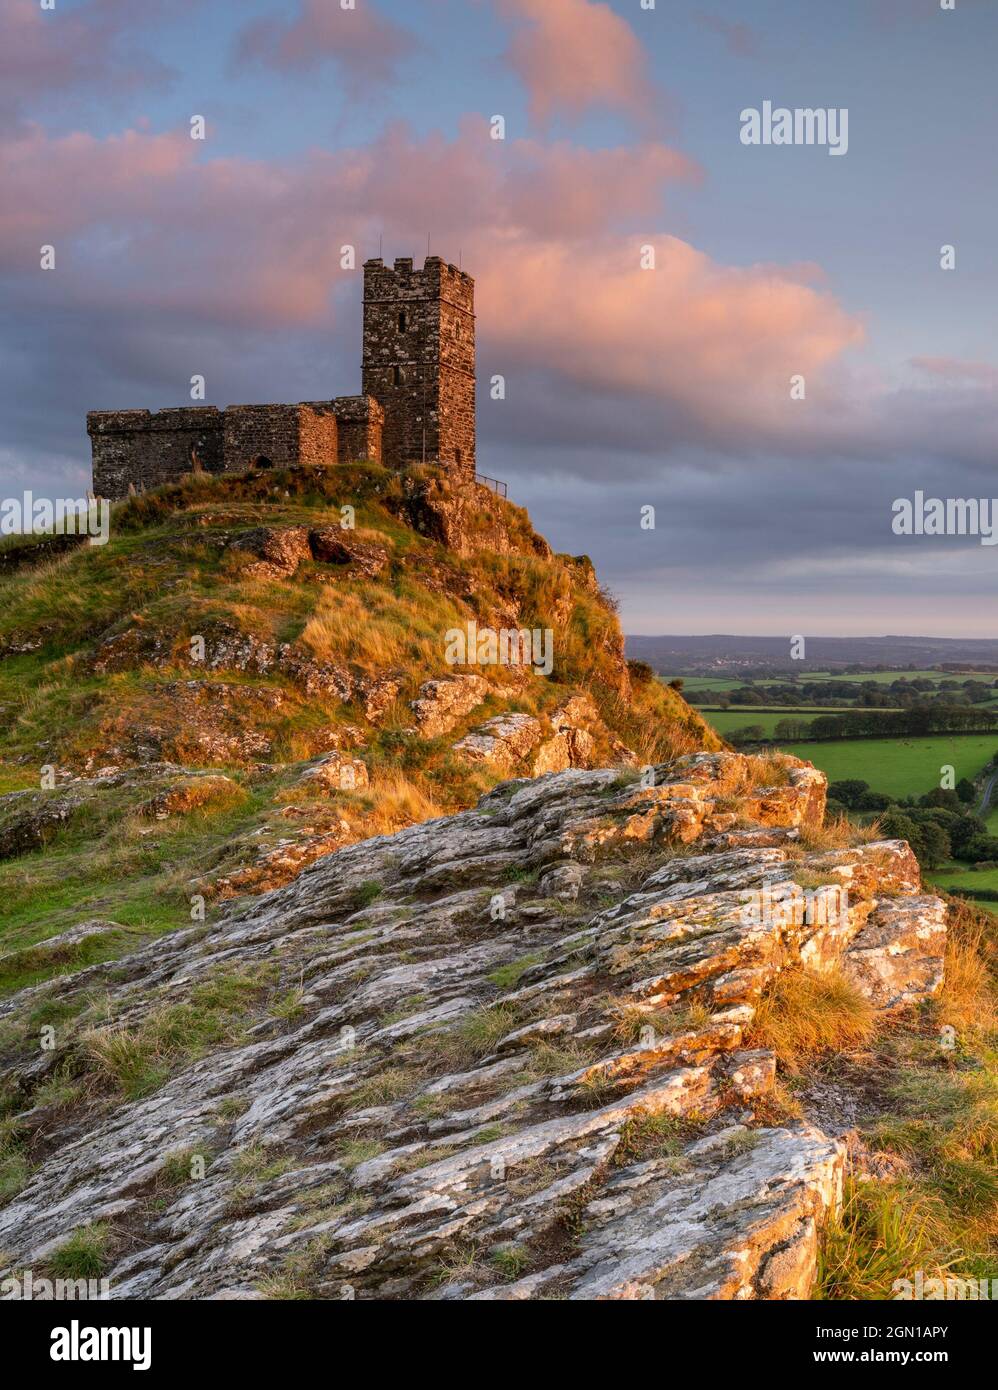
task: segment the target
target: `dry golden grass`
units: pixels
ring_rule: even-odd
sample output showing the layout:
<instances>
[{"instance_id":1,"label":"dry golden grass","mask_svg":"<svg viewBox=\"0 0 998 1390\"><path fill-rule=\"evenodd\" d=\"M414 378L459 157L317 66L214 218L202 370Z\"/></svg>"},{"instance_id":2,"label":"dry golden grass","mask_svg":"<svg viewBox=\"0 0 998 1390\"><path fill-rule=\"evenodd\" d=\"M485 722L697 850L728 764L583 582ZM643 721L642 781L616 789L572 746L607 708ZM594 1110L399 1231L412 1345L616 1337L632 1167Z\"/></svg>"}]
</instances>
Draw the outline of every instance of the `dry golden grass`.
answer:
<instances>
[{"instance_id":1,"label":"dry golden grass","mask_svg":"<svg viewBox=\"0 0 998 1390\"><path fill-rule=\"evenodd\" d=\"M635 753L641 765L654 765L705 750L718 750L724 746L722 740L676 692L655 680L632 686L630 701L616 693L608 696L598 683L590 683L590 690L605 719Z\"/></svg>"},{"instance_id":2,"label":"dry golden grass","mask_svg":"<svg viewBox=\"0 0 998 1390\"><path fill-rule=\"evenodd\" d=\"M814 974L801 970L787 970L780 974L760 1004L751 1032L750 1046L771 1048L788 1071L795 1072L809 1059L827 1051L848 1051L869 1042L875 1032L875 1012L872 1004L838 973Z\"/></svg>"},{"instance_id":3,"label":"dry golden grass","mask_svg":"<svg viewBox=\"0 0 998 1390\"><path fill-rule=\"evenodd\" d=\"M445 631L461 622L457 610L439 596L425 591L402 596L372 584L359 593L339 585L323 595L301 633L301 640L317 661L350 664L378 674L402 666L424 675L445 670Z\"/></svg>"},{"instance_id":4,"label":"dry golden grass","mask_svg":"<svg viewBox=\"0 0 998 1390\"><path fill-rule=\"evenodd\" d=\"M985 1034L998 1030L998 992L994 975L989 968L989 960L994 961L996 954L996 927L993 917L963 900L952 897L949 901L949 926L945 966L945 985L940 999L942 1020L962 1033L973 1029Z\"/></svg>"},{"instance_id":5,"label":"dry golden grass","mask_svg":"<svg viewBox=\"0 0 998 1390\"><path fill-rule=\"evenodd\" d=\"M794 762L785 755L777 753L760 755L734 755L719 769L720 775L710 782L710 795L720 802L729 803L734 810L739 799L760 788L769 788L787 785Z\"/></svg>"},{"instance_id":6,"label":"dry golden grass","mask_svg":"<svg viewBox=\"0 0 998 1390\"><path fill-rule=\"evenodd\" d=\"M828 818L821 826L802 826L798 843L803 850L814 851L824 851L854 847L877 841L881 836L879 820L867 825L859 825L841 815Z\"/></svg>"},{"instance_id":7,"label":"dry golden grass","mask_svg":"<svg viewBox=\"0 0 998 1390\"><path fill-rule=\"evenodd\" d=\"M363 800L371 806L365 817L364 826L365 835L391 834L403 827L443 816L445 812L438 803L419 786L397 771L375 773Z\"/></svg>"},{"instance_id":8,"label":"dry golden grass","mask_svg":"<svg viewBox=\"0 0 998 1390\"><path fill-rule=\"evenodd\" d=\"M785 755L778 753L770 753L749 757L748 762L749 788L784 786L789 783L790 773L795 763Z\"/></svg>"},{"instance_id":9,"label":"dry golden grass","mask_svg":"<svg viewBox=\"0 0 998 1390\"><path fill-rule=\"evenodd\" d=\"M625 996L608 999L607 1012L614 1021L614 1037L624 1046L638 1042L643 1029L650 1026L659 1037L672 1036L705 1028L710 1022L710 1009L698 1002L674 1006L666 1009L656 1009L641 1005Z\"/></svg>"}]
</instances>

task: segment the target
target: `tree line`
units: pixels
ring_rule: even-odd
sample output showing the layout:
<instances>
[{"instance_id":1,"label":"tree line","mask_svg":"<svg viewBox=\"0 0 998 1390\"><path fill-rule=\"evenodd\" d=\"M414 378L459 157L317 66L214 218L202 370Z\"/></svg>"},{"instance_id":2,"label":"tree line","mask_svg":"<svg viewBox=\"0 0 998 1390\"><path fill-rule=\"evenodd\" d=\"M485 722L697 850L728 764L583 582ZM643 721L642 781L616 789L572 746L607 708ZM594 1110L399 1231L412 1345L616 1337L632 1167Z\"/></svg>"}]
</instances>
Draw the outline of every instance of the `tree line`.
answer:
<instances>
[{"instance_id":1,"label":"tree line","mask_svg":"<svg viewBox=\"0 0 998 1390\"><path fill-rule=\"evenodd\" d=\"M809 720L801 716L789 716L777 722L771 735L760 725L746 725L725 735L732 743L821 741L870 737L883 738L918 737L935 734L984 733L998 730L998 707L992 708L945 705L933 705L889 712L874 712L858 708L834 715L821 715Z\"/></svg>"}]
</instances>

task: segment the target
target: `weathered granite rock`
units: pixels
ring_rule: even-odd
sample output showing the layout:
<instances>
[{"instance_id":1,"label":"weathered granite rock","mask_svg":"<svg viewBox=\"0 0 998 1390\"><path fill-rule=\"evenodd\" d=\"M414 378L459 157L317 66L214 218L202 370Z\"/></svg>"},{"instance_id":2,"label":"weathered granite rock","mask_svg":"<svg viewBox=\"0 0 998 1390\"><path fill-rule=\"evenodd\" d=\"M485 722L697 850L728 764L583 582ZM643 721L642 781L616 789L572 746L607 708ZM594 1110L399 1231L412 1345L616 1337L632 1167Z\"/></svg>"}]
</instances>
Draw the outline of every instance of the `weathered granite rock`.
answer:
<instances>
[{"instance_id":1,"label":"weathered granite rock","mask_svg":"<svg viewBox=\"0 0 998 1390\"><path fill-rule=\"evenodd\" d=\"M307 527L261 527L245 533L232 542L231 549L238 551L244 551L258 558L255 562L246 567L250 577L262 579L286 578L294 575L302 562L311 559L311 550L309 542L309 531Z\"/></svg>"},{"instance_id":2,"label":"weathered granite rock","mask_svg":"<svg viewBox=\"0 0 998 1390\"><path fill-rule=\"evenodd\" d=\"M78 798L71 794L52 795L39 791L17 791L0 797L0 860L10 859L42 848L59 829L69 824L80 803Z\"/></svg>"},{"instance_id":3,"label":"weathered granite rock","mask_svg":"<svg viewBox=\"0 0 998 1390\"><path fill-rule=\"evenodd\" d=\"M472 733L468 734L454 745L454 751L470 762L483 764L502 773L510 773L531 751L541 741L542 731L539 720L530 715L514 713L498 716L487 721Z\"/></svg>"},{"instance_id":4,"label":"weathered granite rock","mask_svg":"<svg viewBox=\"0 0 998 1390\"><path fill-rule=\"evenodd\" d=\"M498 716L485 722L454 745L454 751L469 762L482 764L507 776L522 770L535 777L576 767L587 768L595 765L596 733L613 745L618 761L625 766L635 762L633 754L616 740L610 740L606 729L595 707L587 696L577 696L570 699L550 716L546 724L533 716L515 713Z\"/></svg>"},{"instance_id":5,"label":"weathered granite rock","mask_svg":"<svg viewBox=\"0 0 998 1390\"><path fill-rule=\"evenodd\" d=\"M317 785L330 790L354 790L369 786L369 777L367 767L363 760L337 751L333 751L311 764L301 775L300 782L306 785Z\"/></svg>"},{"instance_id":6,"label":"weathered granite rock","mask_svg":"<svg viewBox=\"0 0 998 1390\"><path fill-rule=\"evenodd\" d=\"M428 681L421 685L418 698L411 702L418 733L424 738L434 738L454 727L461 719L485 699L491 688L488 682L475 674L462 674L450 678Z\"/></svg>"},{"instance_id":7,"label":"weathered granite rock","mask_svg":"<svg viewBox=\"0 0 998 1390\"><path fill-rule=\"evenodd\" d=\"M898 1009L939 993L944 981L944 960L947 930L944 904L936 897L916 896L878 901L863 928L853 940L842 960L842 971L881 1011Z\"/></svg>"},{"instance_id":8,"label":"weathered granite rock","mask_svg":"<svg viewBox=\"0 0 998 1390\"><path fill-rule=\"evenodd\" d=\"M320 562L337 565L351 565L355 573L370 578L375 577L383 572L389 561L388 549L376 541L357 536L352 530L337 526L330 526L311 530L309 540L312 556Z\"/></svg>"}]
</instances>

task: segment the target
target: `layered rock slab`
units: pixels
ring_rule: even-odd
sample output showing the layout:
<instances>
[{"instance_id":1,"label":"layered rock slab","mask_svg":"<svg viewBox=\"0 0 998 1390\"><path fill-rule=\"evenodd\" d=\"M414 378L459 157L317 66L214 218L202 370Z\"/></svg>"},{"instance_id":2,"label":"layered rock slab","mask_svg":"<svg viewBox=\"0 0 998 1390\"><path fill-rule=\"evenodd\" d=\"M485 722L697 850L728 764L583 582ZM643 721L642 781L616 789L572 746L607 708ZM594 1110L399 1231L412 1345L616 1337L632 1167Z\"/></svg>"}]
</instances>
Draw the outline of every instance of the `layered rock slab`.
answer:
<instances>
[{"instance_id":1,"label":"layered rock slab","mask_svg":"<svg viewBox=\"0 0 998 1390\"><path fill-rule=\"evenodd\" d=\"M4 1089L21 1098L15 1124L37 1168L0 1217L0 1247L10 1268L42 1266L75 1229L98 1222L112 1231L112 1297L269 1297L302 1279L310 1296L374 1298L803 1298L811 1288L821 1224L839 1200L841 1145L802 1124L764 1125L756 1115L775 1078L774 1055L752 1046L750 1031L758 997L787 966L846 970L877 1007L894 1010L934 992L945 929L940 903L922 895L913 858L902 842L809 852L803 844L823 812L824 780L804 763L701 754L655 769L652 787L616 769L570 771L500 785L472 811L349 847L315 863L285 888L229 909L217 924L160 939L129 957L26 990L0 1005L8 1036L23 1030L23 1045L5 1056ZM90 1081L92 1056L108 1039L141 1040L170 1010L236 979L248 981L240 1026L202 1057L174 1057L171 1076L131 1102ZM32 1018L41 1007L69 1012L102 1001L87 1031L59 1030L57 1048L38 1053ZM64 1113L34 1099L41 1083L63 1068L83 1078L87 1107ZM168 1186L178 1154L206 1158L204 1177Z\"/></svg>"}]
</instances>

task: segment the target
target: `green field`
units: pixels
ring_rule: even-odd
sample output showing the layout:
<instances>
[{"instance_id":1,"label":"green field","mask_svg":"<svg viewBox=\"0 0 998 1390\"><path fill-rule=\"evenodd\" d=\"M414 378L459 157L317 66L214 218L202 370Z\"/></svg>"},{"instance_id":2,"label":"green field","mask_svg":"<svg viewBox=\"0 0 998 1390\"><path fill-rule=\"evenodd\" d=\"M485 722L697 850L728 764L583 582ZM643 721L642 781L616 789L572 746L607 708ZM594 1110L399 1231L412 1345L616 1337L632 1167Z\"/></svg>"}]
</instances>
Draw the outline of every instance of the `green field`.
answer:
<instances>
[{"instance_id":1,"label":"green field","mask_svg":"<svg viewBox=\"0 0 998 1390\"><path fill-rule=\"evenodd\" d=\"M773 733L777 724L784 719L796 716L802 719L812 719L821 715L844 713L848 707L831 708L827 706L815 707L788 708L777 712L761 712L750 707L737 707L726 710L718 710L697 706L698 711L709 724L725 737L731 731L751 725L760 725L768 735ZM890 711L869 711L873 713L886 713Z\"/></svg>"},{"instance_id":2,"label":"green field","mask_svg":"<svg viewBox=\"0 0 998 1390\"><path fill-rule=\"evenodd\" d=\"M720 690L732 690L744 686L747 682L743 679L736 679L721 677L692 677L678 677L674 679L682 679L684 693L695 693L703 689ZM660 678L667 683L672 677L664 676Z\"/></svg>"},{"instance_id":3,"label":"green field","mask_svg":"<svg viewBox=\"0 0 998 1390\"><path fill-rule=\"evenodd\" d=\"M715 676L692 676L682 677L685 692L694 693L705 689L730 690L747 685L761 685L785 683L794 678L802 683L810 680L864 683L890 684L901 678L909 680L928 679L938 683L944 680L954 680L958 682L970 679L992 682L998 679L996 672L967 672L949 673L937 671L912 671L900 670L849 675L839 672L832 673L825 671L794 671L788 670L785 675L756 679ZM666 682L673 677L662 677Z\"/></svg>"},{"instance_id":4,"label":"green field","mask_svg":"<svg viewBox=\"0 0 998 1390\"><path fill-rule=\"evenodd\" d=\"M927 670L919 671L895 670L882 672L871 672L850 675L840 672L809 671L800 673L800 680L813 679L864 683L871 682L889 684L901 678L912 679L929 679L937 682L945 680L955 680L959 682L970 679L975 679L992 682L998 678L998 673L966 671L954 673Z\"/></svg>"},{"instance_id":5,"label":"green field","mask_svg":"<svg viewBox=\"0 0 998 1390\"><path fill-rule=\"evenodd\" d=\"M954 766L956 780L973 777L991 760L998 746L998 737L994 734L960 736L941 735L924 738L864 739L782 745L786 751L812 763L826 773L830 782L851 778L863 779L874 790L893 797L919 796L940 785L940 768L947 764Z\"/></svg>"},{"instance_id":6,"label":"green field","mask_svg":"<svg viewBox=\"0 0 998 1390\"><path fill-rule=\"evenodd\" d=\"M998 891L998 869L974 869L966 865L949 864L936 871L926 871L925 878L934 885L947 891L957 889ZM997 903L992 910L998 909Z\"/></svg>"},{"instance_id":7,"label":"green field","mask_svg":"<svg viewBox=\"0 0 998 1390\"><path fill-rule=\"evenodd\" d=\"M937 870L924 872L923 876L927 887L949 892L964 890L968 892L981 891L998 891L998 869L976 869L968 865L952 862ZM980 900L975 905L998 917L998 901Z\"/></svg>"},{"instance_id":8,"label":"green field","mask_svg":"<svg viewBox=\"0 0 998 1390\"><path fill-rule=\"evenodd\" d=\"M697 710L719 734L730 734L733 728L745 728L746 724L760 724L768 734L773 733L781 719L792 719L795 715L802 719L816 719L819 714L847 714L852 707L844 704L837 709L782 709L775 713L760 713L758 709L706 709L700 704Z\"/></svg>"}]
</instances>

